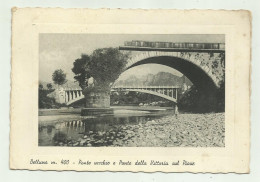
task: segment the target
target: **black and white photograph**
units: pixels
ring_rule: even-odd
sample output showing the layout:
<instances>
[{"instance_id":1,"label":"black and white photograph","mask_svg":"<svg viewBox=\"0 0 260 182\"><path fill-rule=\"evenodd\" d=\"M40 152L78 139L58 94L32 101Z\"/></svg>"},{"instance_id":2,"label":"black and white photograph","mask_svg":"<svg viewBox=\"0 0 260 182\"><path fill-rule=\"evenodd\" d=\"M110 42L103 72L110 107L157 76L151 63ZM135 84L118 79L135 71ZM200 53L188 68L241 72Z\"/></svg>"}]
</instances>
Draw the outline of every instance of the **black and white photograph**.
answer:
<instances>
[{"instance_id":1,"label":"black and white photograph","mask_svg":"<svg viewBox=\"0 0 260 182\"><path fill-rule=\"evenodd\" d=\"M10 115L10 168L14 169L76 171L151 172L169 173L173 172L214 173L250 173L250 42L251 20L250 12L243 10L238 11L210 10L129 10L107 9L13 8L12 35L12 85Z\"/></svg>"},{"instance_id":2,"label":"black and white photograph","mask_svg":"<svg viewBox=\"0 0 260 182\"><path fill-rule=\"evenodd\" d=\"M44 147L169 147L225 147L225 34L110 34L40 33L38 37L39 43L38 121L38 147Z\"/></svg>"}]
</instances>

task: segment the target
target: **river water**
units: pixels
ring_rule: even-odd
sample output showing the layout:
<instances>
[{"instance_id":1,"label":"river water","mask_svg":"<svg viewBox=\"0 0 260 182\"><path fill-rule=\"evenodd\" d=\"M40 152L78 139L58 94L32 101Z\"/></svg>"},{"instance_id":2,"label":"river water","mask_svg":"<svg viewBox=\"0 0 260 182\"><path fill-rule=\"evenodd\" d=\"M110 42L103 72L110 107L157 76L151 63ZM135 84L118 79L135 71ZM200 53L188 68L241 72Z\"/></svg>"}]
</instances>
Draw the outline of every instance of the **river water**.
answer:
<instances>
[{"instance_id":1,"label":"river water","mask_svg":"<svg viewBox=\"0 0 260 182\"><path fill-rule=\"evenodd\" d=\"M39 117L38 134L38 145L41 146L106 146L112 146L115 141L119 139L124 139L125 135L122 131L127 129L127 127L136 126L145 124L149 121L160 118L169 114L173 114L173 110L170 108L151 108L129 107L121 108L114 108L114 114L110 115L106 115L91 117L81 117L80 114L79 109L57 110L47 110L40 112ZM131 138L131 134L128 133L129 140ZM134 136L134 132L132 135Z\"/></svg>"}]
</instances>

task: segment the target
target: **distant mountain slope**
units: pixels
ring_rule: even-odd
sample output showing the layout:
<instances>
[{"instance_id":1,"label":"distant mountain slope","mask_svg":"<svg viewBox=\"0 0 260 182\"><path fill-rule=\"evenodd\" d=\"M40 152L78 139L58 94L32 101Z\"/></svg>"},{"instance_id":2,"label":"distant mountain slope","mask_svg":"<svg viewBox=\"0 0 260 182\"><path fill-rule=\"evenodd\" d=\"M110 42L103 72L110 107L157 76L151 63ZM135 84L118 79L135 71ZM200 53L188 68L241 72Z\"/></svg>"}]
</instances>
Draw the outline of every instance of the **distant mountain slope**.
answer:
<instances>
[{"instance_id":1,"label":"distant mountain slope","mask_svg":"<svg viewBox=\"0 0 260 182\"><path fill-rule=\"evenodd\" d=\"M160 72L156 74L155 75L151 74L146 75L139 78L138 78L135 76L134 75L125 80L120 80L114 85L119 86L136 86L140 85L149 86L182 86L185 82L187 86L188 86L192 85L191 81L187 78L185 76L179 77L170 73L166 72Z\"/></svg>"},{"instance_id":2,"label":"distant mountain slope","mask_svg":"<svg viewBox=\"0 0 260 182\"><path fill-rule=\"evenodd\" d=\"M183 86L183 85L185 82L187 86L191 86L193 84L192 83L188 78L184 76L180 77L167 72L160 72L154 75L152 74L148 74L138 78L134 75L131 76L125 80L120 80L115 83L115 86ZM76 89L76 88L80 89L78 82L72 81L73 80L69 80L63 85L61 86L64 88L71 88ZM46 90L48 82L40 81L40 82ZM52 84L53 88L58 88L58 86L53 83Z\"/></svg>"}]
</instances>

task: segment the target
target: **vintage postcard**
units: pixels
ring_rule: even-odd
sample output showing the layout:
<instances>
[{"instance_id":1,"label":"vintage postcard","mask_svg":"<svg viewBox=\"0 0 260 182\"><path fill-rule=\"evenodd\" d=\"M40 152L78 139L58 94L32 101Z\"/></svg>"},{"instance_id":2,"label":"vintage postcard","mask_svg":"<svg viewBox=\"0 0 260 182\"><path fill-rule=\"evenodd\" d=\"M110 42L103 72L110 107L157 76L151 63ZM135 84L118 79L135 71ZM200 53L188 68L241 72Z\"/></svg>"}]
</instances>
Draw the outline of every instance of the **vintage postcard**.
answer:
<instances>
[{"instance_id":1,"label":"vintage postcard","mask_svg":"<svg viewBox=\"0 0 260 182\"><path fill-rule=\"evenodd\" d=\"M178 10L124 10L102 9L98 10L82 9L38 8L12 8L12 82L10 115L11 121L10 144L10 169L52 170L101 171L164 172L174 172L249 173L250 145L250 72L251 16L248 11Z\"/></svg>"}]
</instances>

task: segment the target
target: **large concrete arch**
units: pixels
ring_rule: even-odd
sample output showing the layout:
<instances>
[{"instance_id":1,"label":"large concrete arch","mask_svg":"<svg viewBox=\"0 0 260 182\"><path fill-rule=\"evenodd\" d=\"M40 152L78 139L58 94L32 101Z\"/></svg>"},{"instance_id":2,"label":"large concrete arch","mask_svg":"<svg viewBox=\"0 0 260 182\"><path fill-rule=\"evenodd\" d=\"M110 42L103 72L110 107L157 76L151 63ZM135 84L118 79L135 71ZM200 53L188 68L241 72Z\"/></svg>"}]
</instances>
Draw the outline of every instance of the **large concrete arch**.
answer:
<instances>
[{"instance_id":1,"label":"large concrete arch","mask_svg":"<svg viewBox=\"0 0 260 182\"><path fill-rule=\"evenodd\" d=\"M194 56L190 56L189 54L182 54L179 52L162 52L156 51L158 52L146 52L141 54L134 57L129 60L125 70L127 70L136 66L146 64L159 64L163 65L168 66L179 71L185 75L199 90L205 93L212 93L216 91L219 86L219 81L217 77L212 73L212 69L208 66L202 63L203 60L195 59Z\"/></svg>"},{"instance_id":2,"label":"large concrete arch","mask_svg":"<svg viewBox=\"0 0 260 182\"><path fill-rule=\"evenodd\" d=\"M214 101L217 92L216 92L219 87L221 79L223 79L222 75L224 71L216 72L212 66L212 61L219 62L218 67L224 67L221 62L219 54L222 53L212 53L210 52L206 53L174 52L152 51L146 51L141 53L140 53L133 57L129 59L127 64L124 70L127 70L136 66L144 64L159 64L163 65L168 66L179 71L185 75L199 90L202 94L202 99L208 99ZM69 105L84 98L82 95L81 98L74 99L70 101L67 105ZM213 56L210 55L213 54Z\"/></svg>"}]
</instances>

